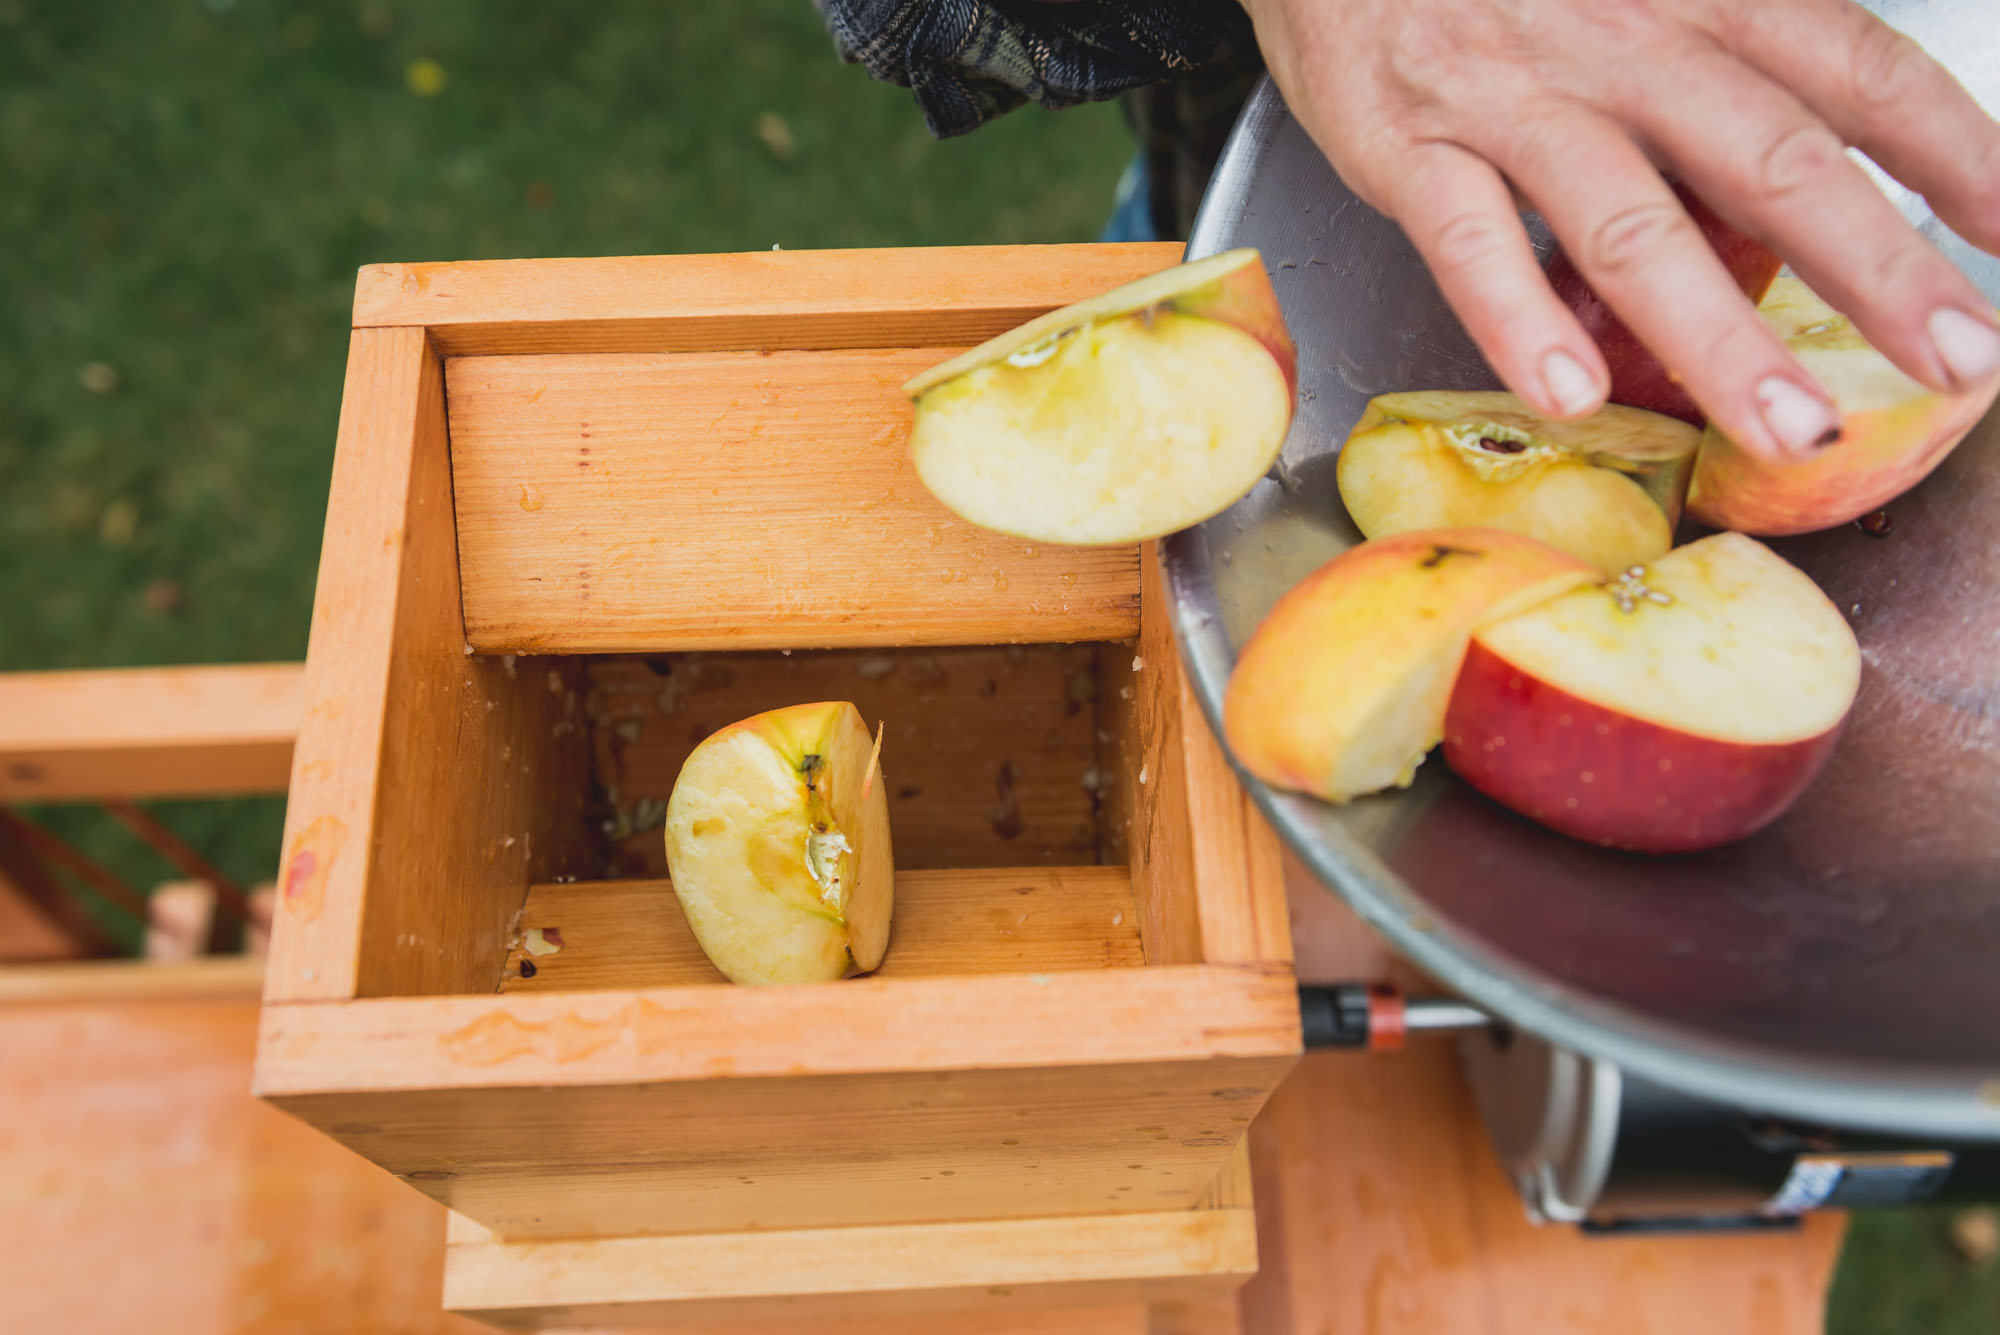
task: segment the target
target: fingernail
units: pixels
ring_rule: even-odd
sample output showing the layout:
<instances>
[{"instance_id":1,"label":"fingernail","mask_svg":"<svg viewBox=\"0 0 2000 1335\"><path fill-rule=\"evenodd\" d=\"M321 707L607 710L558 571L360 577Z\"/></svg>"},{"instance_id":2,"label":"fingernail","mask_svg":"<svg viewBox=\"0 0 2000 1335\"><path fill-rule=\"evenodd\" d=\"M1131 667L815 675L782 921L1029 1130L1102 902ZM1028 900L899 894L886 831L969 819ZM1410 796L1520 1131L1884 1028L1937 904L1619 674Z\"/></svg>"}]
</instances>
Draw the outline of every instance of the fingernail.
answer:
<instances>
[{"instance_id":1,"label":"fingernail","mask_svg":"<svg viewBox=\"0 0 2000 1335\"><path fill-rule=\"evenodd\" d=\"M1927 329L1938 355L1954 378L1964 388L1985 380L2000 369L2000 333L1989 324L1955 308L1945 307L1933 312L1927 323Z\"/></svg>"},{"instance_id":2,"label":"fingernail","mask_svg":"<svg viewBox=\"0 0 2000 1335\"><path fill-rule=\"evenodd\" d=\"M1771 376L1759 383L1755 395L1763 422L1783 452L1794 457L1808 457L1838 438L1840 429L1839 419L1832 406L1818 395L1807 391L1783 376Z\"/></svg>"},{"instance_id":3,"label":"fingernail","mask_svg":"<svg viewBox=\"0 0 2000 1335\"><path fill-rule=\"evenodd\" d=\"M1595 404L1599 396L1597 380L1578 359L1560 348L1546 354L1542 362L1542 374L1550 401L1556 405L1562 415L1571 416L1583 413Z\"/></svg>"}]
</instances>

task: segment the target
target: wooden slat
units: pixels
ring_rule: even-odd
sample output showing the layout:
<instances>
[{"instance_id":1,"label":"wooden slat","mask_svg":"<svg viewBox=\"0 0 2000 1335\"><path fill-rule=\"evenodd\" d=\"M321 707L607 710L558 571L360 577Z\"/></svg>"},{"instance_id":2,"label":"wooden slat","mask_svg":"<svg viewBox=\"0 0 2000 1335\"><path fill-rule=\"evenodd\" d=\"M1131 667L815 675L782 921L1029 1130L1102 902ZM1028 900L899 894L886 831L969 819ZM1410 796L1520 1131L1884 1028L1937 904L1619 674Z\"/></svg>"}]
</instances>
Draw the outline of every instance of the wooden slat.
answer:
<instances>
[{"instance_id":1,"label":"wooden slat","mask_svg":"<svg viewBox=\"0 0 2000 1335\"><path fill-rule=\"evenodd\" d=\"M1114 731L1118 769L1113 795L1123 823L1149 963L1176 964L1202 959L1201 925L1194 843L1212 832L1191 827L1182 703L1177 652L1161 594L1163 587L1156 556L1149 548L1144 555L1145 591L1142 631L1135 648L1107 650L1103 686L1124 704Z\"/></svg>"},{"instance_id":2,"label":"wooden slat","mask_svg":"<svg viewBox=\"0 0 2000 1335\"><path fill-rule=\"evenodd\" d=\"M1542 1335L1550 1331L1704 1332L1708 1335L1818 1335L1843 1227L1838 1217L1810 1216L1798 1234L1590 1238L1568 1227L1531 1225L1488 1147L1449 1041L1414 1041L1399 1055L1310 1053L1252 1127L1252 1156L1264 1267L1243 1293L1245 1335L1288 1335L1300 1331L1368 1331L1391 1335ZM1294 863L1289 865L1300 976L1320 982L1399 973L1385 947L1342 904Z\"/></svg>"},{"instance_id":3,"label":"wooden slat","mask_svg":"<svg viewBox=\"0 0 2000 1335\"><path fill-rule=\"evenodd\" d=\"M923 488L906 453L911 411L900 383L954 350L935 346L816 352L454 358L447 372L466 637L482 653L1052 642L1130 637L1137 629L1136 553L1130 548L1059 548L1002 537L959 520Z\"/></svg>"},{"instance_id":4,"label":"wooden slat","mask_svg":"<svg viewBox=\"0 0 2000 1335\"><path fill-rule=\"evenodd\" d=\"M19 964L0 968L0 1005L76 1002L139 1003L155 1000L172 1001L257 998L262 986L264 960L253 956L225 955L173 961L159 961L128 958L56 964Z\"/></svg>"},{"instance_id":5,"label":"wooden slat","mask_svg":"<svg viewBox=\"0 0 2000 1335\"><path fill-rule=\"evenodd\" d=\"M65 928L61 922L46 911L41 897L30 893L0 865L0 964L74 959L110 949L110 943L95 936L82 937Z\"/></svg>"},{"instance_id":6,"label":"wooden slat","mask_svg":"<svg viewBox=\"0 0 2000 1335\"><path fill-rule=\"evenodd\" d=\"M258 1090L506 1238L697 1232L1185 1208L1216 1173L1296 1050L1297 1006L1289 975L1195 966L929 979L866 979L808 988L714 987L267 1006Z\"/></svg>"},{"instance_id":7,"label":"wooden slat","mask_svg":"<svg viewBox=\"0 0 2000 1335\"><path fill-rule=\"evenodd\" d=\"M306 671L308 701L291 784L267 997L274 1002L381 994L489 990L501 969L513 916L529 880L584 870L573 846L583 831L586 755L576 672L565 667L544 690L551 664L471 658L463 652L441 370L420 329L358 330L352 338Z\"/></svg>"},{"instance_id":8,"label":"wooden slat","mask_svg":"<svg viewBox=\"0 0 2000 1335\"><path fill-rule=\"evenodd\" d=\"M446 1307L509 1326L594 1319L607 1308L622 1321L781 1320L805 1308L824 1318L867 1315L872 1319L967 1310L1014 1316L1015 1330L1042 1330L1039 1311L1050 1306L1121 1303L1232 1292L1256 1266L1253 1212L1242 1208L715 1235L531 1242L453 1241L446 1261Z\"/></svg>"},{"instance_id":9,"label":"wooden slat","mask_svg":"<svg viewBox=\"0 0 2000 1335\"><path fill-rule=\"evenodd\" d=\"M116 943L36 855L31 837L41 832L6 809L0 807L0 962L52 960L118 954Z\"/></svg>"},{"instance_id":10,"label":"wooden slat","mask_svg":"<svg viewBox=\"0 0 2000 1335\"><path fill-rule=\"evenodd\" d=\"M1124 868L1082 867L898 872L890 949L875 977L888 978L1137 967L1144 964L1128 873ZM642 988L727 981L704 957L665 879L542 884L531 887L520 921L522 930L556 929L562 943L558 952L536 956L518 945L510 953L501 991L540 994L610 988ZM523 960L534 965L533 977L523 977Z\"/></svg>"},{"instance_id":11,"label":"wooden slat","mask_svg":"<svg viewBox=\"0 0 2000 1335\"><path fill-rule=\"evenodd\" d=\"M1171 243L790 252L371 265L359 274L353 317L354 326L425 326L443 354L754 350L912 346L926 339L970 346L1049 310L1171 266L1180 260L1180 246Z\"/></svg>"},{"instance_id":12,"label":"wooden slat","mask_svg":"<svg viewBox=\"0 0 2000 1335\"><path fill-rule=\"evenodd\" d=\"M618 844L622 874L660 876L667 873L658 822L682 765L696 743L718 727L762 711L818 699L851 699L872 727L886 722L884 760L896 865L912 869L1075 865L1100 861L1100 755L1092 698L1097 690L1093 653L1085 646L1009 646L877 651L670 655L593 660L588 701L598 775L628 825L645 824Z\"/></svg>"},{"instance_id":13,"label":"wooden slat","mask_svg":"<svg viewBox=\"0 0 2000 1335\"><path fill-rule=\"evenodd\" d=\"M724 1073L738 1078L1005 1069L1295 1055L1298 1020L1295 988L1285 971L1200 965L1019 975L855 980L789 987L680 987L578 994L373 999L270 1009L258 1088L269 1096L702 1080ZM823 1032L841 1032L842 1044L827 1045Z\"/></svg>"},{"instance_id":14,"label":"wooden slat","mask_svg":"<svg viewBox=\"0 0 2000 1335\"><path fill-rule=\"evenodd\" d=\"M283 792L288 781L294 740L303 711L303 665L267 664L0 674L0 802L31 802L113 798L147 798Z\"/></svg>"}]
</instances>

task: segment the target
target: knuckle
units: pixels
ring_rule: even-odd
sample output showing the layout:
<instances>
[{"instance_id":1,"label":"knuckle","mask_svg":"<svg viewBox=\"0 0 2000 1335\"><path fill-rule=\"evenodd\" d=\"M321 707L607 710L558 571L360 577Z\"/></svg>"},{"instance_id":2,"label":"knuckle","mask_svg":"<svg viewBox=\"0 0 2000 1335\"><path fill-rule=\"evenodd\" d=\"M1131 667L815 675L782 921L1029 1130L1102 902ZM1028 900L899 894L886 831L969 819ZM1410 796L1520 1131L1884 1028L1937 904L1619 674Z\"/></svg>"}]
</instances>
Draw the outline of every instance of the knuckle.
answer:
<instances>
[{"instance_id":1,"label":"knuckle","mask_svg":"<svg viewBox=\"0 0 2000 1335\"><path fill-rule=\"evenodd\" d=\"M1850 45L1846 91L1853 104L1869 114L1894 114L1903 110L1904 100L1923 82L1930 60L1913 39L1879 21L1868 21Z\"/></svg>"},{"instance_id":2,"label":"knuckle","mask_svg":"<svg viewBox=\"0 0 2000 1335\"><path fill-rule=\"evenodd\" d=\"M1653 200L1621 209L1599 220L1590 228L1583 252L1589 270L1608 275L1625 275L1643 268L1659 256L1679 248L1694 236L1694 224L1674 200Z\"/></svg>"},{"instance_id":3,"label":"knuckle","mask_svg":"<svg viewBox=\"0 0 2000 1335\"><path fill-rule=\"evenodd\" d=\"M1862 267L1857 290L1865 300L1894 301L1899 295L1916 290L1923 272L1931 265L1932 249L1924 243L1890 245L1874 256Z\"/></svg>"},{"instance_id":4,"label":"knuckle","mask_svg":"<svg viewBox=\"0 0 2000 1335\"><path fill-rule=\"evenodd\" d=\"M1826 126L1815 121L1801 121L1785 128L1770 140L1758 157L1754 186L1769 196L1785 196L1824 178L1844 162L1845 148L1840 139Z\"/></svg>"},{"instance_id":5,"label":"knuckle","mask_svg":"<svg viewBox=\"0 0 2000 1335\"><path fill-rule=\"evenodd\" d=\"M1476 271L1492 263L1504 254L1509 244L1508 226L1518 227L1518 222L1511 218L1503 219L1484 211L1467 211L1453 215L1432 229L1430 249L1437 267L1455 271Z\"/></svg>"}]
</instances>

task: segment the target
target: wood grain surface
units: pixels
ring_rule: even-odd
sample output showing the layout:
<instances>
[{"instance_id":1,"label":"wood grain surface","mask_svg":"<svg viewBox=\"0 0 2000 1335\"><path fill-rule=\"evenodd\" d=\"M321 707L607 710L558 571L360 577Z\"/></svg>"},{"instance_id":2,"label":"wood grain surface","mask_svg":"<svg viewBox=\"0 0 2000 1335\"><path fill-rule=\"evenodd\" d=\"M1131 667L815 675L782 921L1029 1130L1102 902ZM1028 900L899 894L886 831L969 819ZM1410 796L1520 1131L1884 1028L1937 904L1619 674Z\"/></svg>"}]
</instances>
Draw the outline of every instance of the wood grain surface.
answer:
<instances>
[{"instance_id":1,"label":"wood grain surface","mask_svg":"<svg viewBox=\"0 0 2000 1335\"><path fill-rule=\"evenodd\" d=\"M1297 1048L1297 1006L1288 974L1251 969L1188 966L930 978L872 979L796 987L700 987L267 1006L257 1090L506 1238L602 1236L1182 1209L1226 1160Z\"/></svg>"},{"instance_id":2,"label":"wood grain surface","mask_svg":"<svg viewBox=\"0 0 2000 1335\"><path fill-rule=\"evenodd\" d=\"M611 799L619 869L624 875L665 875L664 847L659 825L680 768L697 742L722 726L762 711L822 699L851 699L871 726L886 723L883 758L897 867L911 869L1076 865L1108 860L1099 810L1112 773L1100 733L1101 694L1094 653L1088 646L1026 646L619 656L588 660L588 709L598 781Z\"/></svg>"},{"instance_id":3,"label":"wood grain surface","mask_svg":"<svg viewBox=\"0 0 2000 1335\"><path fill-rule=\"evenodd\" d=\"M916 346L926 340L969 346L1024 323L1035 316L1177 264L1183 249L1175 242L1150 243L876 249L369 265L358 276L353 326L423 326L443 354L717 351Z\"/></svg>"},{"instance_id":4,"label":"wood grain surface","mask_svg":"<svg viewBox=\"0 0 2000 1335\"><path fill-rule=\"evenodd\" d=\"M1120 867L1037 868L898 872L889 951L873 977L888 978L1137 967L1144 964L1128 872ZM521 934L538 933L539 955L524 944L513 947L499 985L502 992L545 993L728 982L702 953L666 879L539 884L531 888L520 920Z\"/></svg>"},{"instance_id":5,"label":"wood grain surface","mask_svg":"<svg viewBox=\"0 0 2000 1335\"><path fill-rule=\"evenodd\" d=\"M1240 1152L1218 1176L1230 1180L1189 1208L1167 1212L593 1240L507 1241L457 1215L452 1219L445 1288L447 1306L511 1327L646 1321L766 1320L778 1335L797 1317L911 1319L927 1314L968 1313L1012 1320L1003 1329L1040 1332L1045 1308L1161 1301L1197 1303L1228 1297L1256 1267L1255 1219L1247 1196L1248 1163Z\"/></svg>"},{"instance_id":6,"label":"wood grain surface","mask_svg":"<svg viewBox=\"0 0 2000 1335\"><path fill-rule=\"evenodd\" d=\"M441 368L419 329L357 330L352 337L306 668L307 707L294 759L267 993L269 1002L491 989L502 967L511 926L529 880L581 872L588 759L575 666L469 656L462 636Z\"/></svg>"},{"instance_id":7,"label":"wood grain surface","mask_svg":"<svg viewBox=\"0 0 2000 1335\"><path fill-rule=\"evenodd\" d=\"M302 664L263 664L0 674L0 802L207 796L284 791L288 781L294 740L305 705Z\"/></svg>"},{"instance_id":8,"label":"wood grain surface","mask_svg":"<svg viewBox=\"0 0 2000 1335\"><path fill-rule=\"evenodd\" d=\"M906 449L912 409L899 387L910 375L953 354L949 346L815 351L454 358L446 368L466 639L481 653L1013 643L1127 638L1137 631L1136 554L1132 548L1055 548L975 528L945 509L918 480Z\"/></svg>"}]
</instances>

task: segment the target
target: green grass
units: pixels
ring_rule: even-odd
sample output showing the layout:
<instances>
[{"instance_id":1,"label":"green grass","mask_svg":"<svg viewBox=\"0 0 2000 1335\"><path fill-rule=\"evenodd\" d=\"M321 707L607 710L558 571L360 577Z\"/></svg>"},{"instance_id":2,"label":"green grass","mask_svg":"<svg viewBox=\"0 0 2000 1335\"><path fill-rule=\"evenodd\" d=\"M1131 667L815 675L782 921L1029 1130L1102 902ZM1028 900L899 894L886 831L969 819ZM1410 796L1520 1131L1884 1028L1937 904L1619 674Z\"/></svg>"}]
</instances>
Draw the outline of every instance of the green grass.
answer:
<instances>
[{"instance_id":1,"label":"green grass","mask_svg":"<svg viewBox=\"0 0 2000 1335\"><path fill-rule=\"evenodd\" d=\"M599 0L587 6L499 0L367 5L237 0L0 0L0 669L297 658L304 650L338 403L354 268L370 261L1089 239L1101 224L1130 143L1113 108L1017 113L965 140L931 142L908 96L838 63L806 0L739 0L710 4ZM1949 1335L2000 1328L2000 1278L1965 1267L1944 1245L1942 1216L1915 1213L1859 1222L1832 1302L1835 1335ZM239 879L259 879L275 865L282 802L162 804L160 814ZM37 813L143 887L167 870L92 811ZM421 97L408 84L413 63L429 60L444 72L443 90Z\"/></svg>"},{"instance_id":2,"label":"green grass","mask_svg":"<svg viewBox=\"0 0 2000 1335\"><path fill-rule=\"evenodd\" d=\"M0 0L0 576L0 669L298 658L305 648L356 266L375 261L1090 239L1098 231L1131 144L1115 108L1016 114L966 140L932 142L909 96L840 63L806 0L739 0L711 5L602 0L585 7L510 0L365 5L244 0ZM179 804L161 813L235 876L252 881L275 867L281 804ZM168 874L165 866L87 812L37 813L142 887ZM442 89L427 97L412 90L423 61L443 72Z\"/></svg>"}]
</instances>

